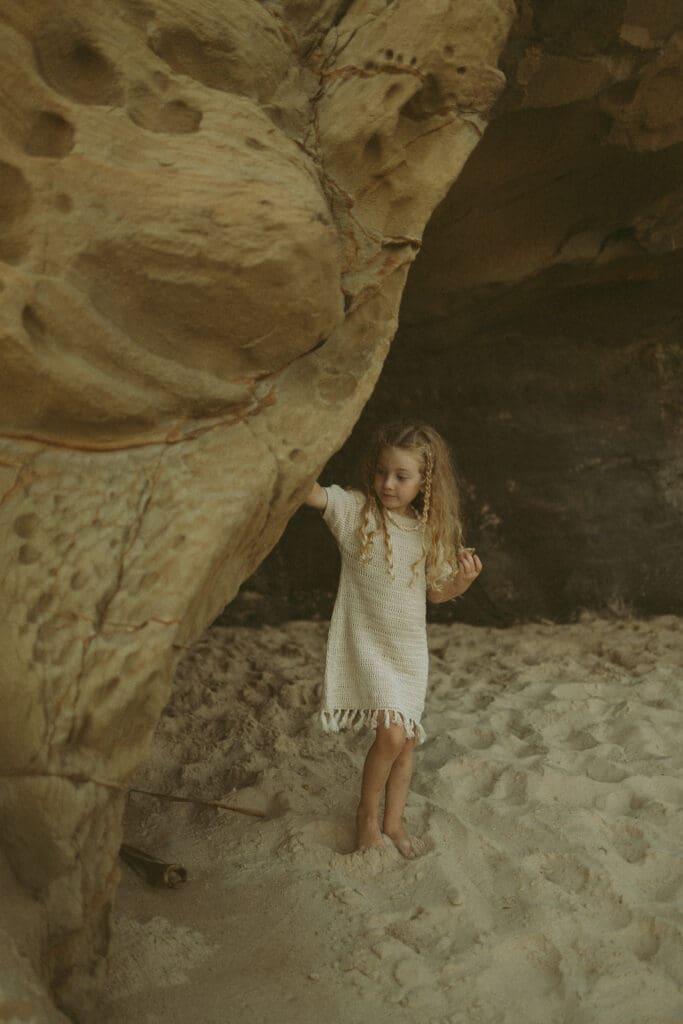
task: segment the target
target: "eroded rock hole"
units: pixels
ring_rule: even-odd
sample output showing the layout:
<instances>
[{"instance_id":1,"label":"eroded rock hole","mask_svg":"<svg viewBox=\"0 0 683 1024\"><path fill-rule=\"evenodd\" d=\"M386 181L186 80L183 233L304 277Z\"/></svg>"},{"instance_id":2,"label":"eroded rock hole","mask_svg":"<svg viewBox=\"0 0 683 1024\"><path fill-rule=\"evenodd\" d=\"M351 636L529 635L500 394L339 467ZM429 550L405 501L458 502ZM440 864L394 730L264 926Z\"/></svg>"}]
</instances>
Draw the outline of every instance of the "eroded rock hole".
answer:
<instances>
[{"instance_id":1,"label":"eroded rock hole","mask_svg":"<svg viewBox=\"0 0 683 1024\"><path fill-rule=\"evenodd\" d=\"M410 119L418 121L427 119L437 114L445 113L448 107L441 83L437 76L431 73L425 76L423 87L401 108L401 113Z\"/></svg>"},{"instance_id":2,"label":"eroded rock hole","mask_svg":"<svg viewBox=\"0 0 683 1024\"><path fill-rule=\"evenodd\" d=\"M20 564L26 565L33 564L38 561L40 557L40 553L37 548L29 544L25 544L20 547L17 558Z\"/></svg>"},{"instance_id":3,"label":"eroded rock hole","mask_svg":"<svg viewBox=\"0 0 683 1024\"><path fill-rule=\"evenodd\" d=\"M19 259L28 249L28 239L21 231L20 222L32 207L32 194L31 189L20 169L10 164L0 161L0 259L13 262Z\"/></svg>"},{"instance_id":4,"label":"eroded rock hole","mask_svg":"<svg viewBox=\"0 0 683 1024\"><path fill-rule=\"evenodd\" d=\"M74 22L55 19L47 25L35 43L35 56L39 72L46 82L60 94L84 104L117 105L121 103L122 89L118 72L110 60L88 38L81 26Z\"/></svg>"},{"instance_id":5,"label":"eroded rock hole","mask_svg":"<svg viewBox=\"0 0 683 1024\"><path fill-rule=\"evenodd\" d=\"M69 154L73 148L75 132L74 127L68 120L56 112L48 111L41 111L36 115L25 143L25 151L28 155L61 158Z\"/></svg>"},{"instance_id":6,"label":"eroded rock hole","mask_svg":"<svg viewBox=\"0 0 683 1024\"><path fill-rule=\"evenodd\" d=\"M23 175L19 169L7 163L0 162L0 230L7 230L22 216L31 208L31 190Z\"/></svg>"},{"instance_id":7,"label":"eroded rock hole","mask_svg":"<svg viewBox=\"0 0 683 1024\"><path fill-rule=\"evenodd\" d=\"M368 139L364 148L364 155L371 160L375 160L381 157L382 153L382 137L378 134L373 134Z\"/></svg>"},{"instance_id":8,"label":"eroded rock hole","mask_svg":"<svg viewBox=\"0 0 683 1024\"><path fill-rule=\"evenodd\" d=\"M64 193L60 193L55 196L55 208L63 213L69 213L73 208L73 202L70 196Z\"/></svg>"},{"instance_id":9,"label":"eroded rock hole","mask_svg":"<svg viewBox=\"0 0 683 1024\"><path fill-rule=\"evenodd\" d=\"M139 88L127 111L130 118L137 126L156 133L179 134L188 134L198 131L202 120L202 111L181 98L169 101L163 101L155 94L144 88Z\"/></svg>"},{"instance_id":10,"label":"eroded rock hole","mask_svg":"<svg viewBox=\"0 0 683 1024\"><path fill-rule=\"evenodd\" d=\"M36 513L27 513L19 516L14 520L13 527L15 534L22 539L27 539L33 535L39 523L39 519Z\"/></svg>"},{"instance_id":11,"label":"eroded rock hole","mask_svg":"<svg viewBox=\"0 0 683 1024\"><path fill-rule=\"evenodd\" d=\"M150 48L175 71L189 76L209 87L224 91L232 91L235 87L235 48L225 36L220 42L200 40L191 30L181 28L165 30L149 39Z\"/></svg>"},{"instance_id":12,"label":"eroded rock hole","mask_svg":"<svg viewBox=\"0 0 683 1024\"><path fill-rule=\"evenodd\" d=\"M43 344L45 334L45 325L32 305L27 304L22 311L22 325L32 341Z\"/></svg>"}]
</instances>

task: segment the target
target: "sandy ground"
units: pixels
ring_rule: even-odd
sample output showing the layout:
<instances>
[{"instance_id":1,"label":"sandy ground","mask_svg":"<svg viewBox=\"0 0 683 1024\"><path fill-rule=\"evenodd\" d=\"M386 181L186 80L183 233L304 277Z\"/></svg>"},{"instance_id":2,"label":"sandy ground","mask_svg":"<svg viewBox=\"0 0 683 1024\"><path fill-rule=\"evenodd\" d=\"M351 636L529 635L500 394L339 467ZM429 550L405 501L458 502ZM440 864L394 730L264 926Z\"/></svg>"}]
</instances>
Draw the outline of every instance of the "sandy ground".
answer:
<instances>
[{"instance_id":1,"label":"sandy ground","mask_svg":"<svg viewBox=\"0 0 683 1024\"><path fill-rule=\"evenodd\" d=\"M140 787L221 800L267 812L265 819L131 795L126 841L186 866L190 880L178 891L155 890L124 867L115 918L109 987L95 1024L320 1024L389 1024L683 1024L683 792L681 747L683 656L681 621L669 616L647 621L586 617L576 625L533 624L501 631L456 625L431 627L430 691L407 816L410 829L427 838L429 850L419 861L405 861L388 842L384 850L353 853L353 817L368 734L323 736L316 717L326 625L299 621L278 629L214 628L184 659L148 760L132 784Z\"/></svg>"}]
</instances>

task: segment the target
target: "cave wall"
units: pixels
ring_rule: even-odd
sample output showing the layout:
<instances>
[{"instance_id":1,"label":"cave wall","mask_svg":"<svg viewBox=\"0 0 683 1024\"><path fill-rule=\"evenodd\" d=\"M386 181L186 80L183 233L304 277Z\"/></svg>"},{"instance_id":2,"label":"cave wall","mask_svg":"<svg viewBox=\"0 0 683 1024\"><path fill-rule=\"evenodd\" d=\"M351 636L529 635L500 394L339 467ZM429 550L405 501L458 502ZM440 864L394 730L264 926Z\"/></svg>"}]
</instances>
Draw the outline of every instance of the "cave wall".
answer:
<instances>
[{"instance_id":1,"label":"cave wall","mask_svg":"<svg viewBox=\"0 0 683 1024\"><path fill-rule=\"evenodd\" d=\"M536 3L523 5L501 61L509 80L487 132L428 226L403 297L398 334L374 392L345 448L328 465L322 479L351 483L369 428L399 415L432 421L451 442L461 477L470 541L478 546L486 571L465 598L432 611L433 617L499 625L531 618L570 619L586 608L648 614L683 611L683 565L679 540L683 523L682 337L683 333L683 13L676 3ZM223 615L229 621L330 614L337 572L335 547L308 511L295 516L279 546Z\"/></svg>"},{"instance_id":2,"label":"cave wall","mask_svg":"<svg viewBox=\"0 0 683 1024\"><path fill-rule=\"evenodd\" d=\"M13 915L4 892L0 913L0 1008L41 1014L34 994L44 982L74 1019L88 1019L104 969L127 780L147 749L179 656L225 605L274 544L322 465L344 441L372 390L397 325L400 297L427 220L479 141L505 77L496 64L515 13L511 0L393 0L121 0L69 0L52 13L39 0L3 6L0 22L0 519L5 554L0 614L0 843L17 901L29 900L33 916Z\"/></svg>"}]
</instances>

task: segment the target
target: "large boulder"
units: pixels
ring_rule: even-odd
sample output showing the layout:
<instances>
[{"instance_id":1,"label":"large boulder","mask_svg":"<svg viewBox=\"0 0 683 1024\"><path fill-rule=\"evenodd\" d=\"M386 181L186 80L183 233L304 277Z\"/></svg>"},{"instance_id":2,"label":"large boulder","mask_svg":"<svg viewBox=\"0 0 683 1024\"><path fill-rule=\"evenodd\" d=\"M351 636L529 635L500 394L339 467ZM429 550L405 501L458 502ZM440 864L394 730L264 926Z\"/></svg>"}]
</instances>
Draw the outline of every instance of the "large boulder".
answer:
<instances>
[{"instance_id":1,"label":"large boulder","mask_svg":"<svg viewBox=\"0 0 683 1024\"><path fill-rule=\"evenodd\" d=\"M505 78L496 65L514 14L511 0L427 0L423 2L255 0L68 1L47 18L41 0L25 0L4 10L0 27L3 102L0 106L0 289L2 293L0 407L0 513L6 556L1 589L0 839L20 901L27 892L37 911L2 921L24 966L6 1000L36 1006L30 968L52 986L63 1009L81 1019L96 995L106 952L127 779L145 754L180 652L198 636L272 547L321 466L348 434L374 386L396 326L406 273L420 248L424 225L478 142Z\"/></svg>"}]
</instances>

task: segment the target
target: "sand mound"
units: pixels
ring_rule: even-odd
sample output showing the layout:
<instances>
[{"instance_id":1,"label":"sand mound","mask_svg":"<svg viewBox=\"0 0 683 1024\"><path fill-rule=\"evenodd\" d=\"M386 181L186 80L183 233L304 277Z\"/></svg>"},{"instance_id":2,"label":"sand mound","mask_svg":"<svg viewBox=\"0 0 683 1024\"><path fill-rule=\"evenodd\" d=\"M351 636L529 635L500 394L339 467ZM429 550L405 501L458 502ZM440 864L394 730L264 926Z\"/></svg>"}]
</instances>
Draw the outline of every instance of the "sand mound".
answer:
<instances>
[{"instance_id":1,"label":"sand mound","mask_svg":"<svg viewBox=\"0 0 683 1024\"><path fill-rule=\"evenodd\" d=\"M182 891L155 891L126 871L117 905L110 981L99 1024L257 1023L275 1018L287 1024L423 1021L427 1024L545 1024L552 1019L569 1024L679 1024L683 1018L682 852L680 619L663 617L648 622L591 618L569 626L534 624L501 631L459 626L431 626L431 685L424 725L429 739L418 752L407 824L426 839L427 853L407 863L388 842L385 849L353 854L353 814L368 735L322 736L316 718L326 627L318 623L292 623L280 629L214 628L181 663L151 754L133 785L228 802L265 812L263 819L132 795L127 824L127 841L187 865L191 879Z\"/></svg>"}]
</instances>

